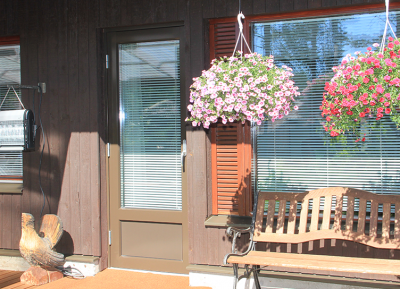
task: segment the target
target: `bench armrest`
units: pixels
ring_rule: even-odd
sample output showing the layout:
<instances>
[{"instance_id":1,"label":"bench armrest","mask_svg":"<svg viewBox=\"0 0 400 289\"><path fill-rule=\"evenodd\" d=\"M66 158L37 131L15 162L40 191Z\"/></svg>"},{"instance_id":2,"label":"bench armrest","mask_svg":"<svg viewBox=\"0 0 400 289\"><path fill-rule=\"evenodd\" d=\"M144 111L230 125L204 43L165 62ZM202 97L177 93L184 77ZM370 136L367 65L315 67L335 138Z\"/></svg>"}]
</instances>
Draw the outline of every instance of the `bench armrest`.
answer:
<instances>
[{"instance_id":1,"label":"bench armrest","mask_svg":"<svg viewBox=\"0 0 400 289\"><path fill-rule=\"evenodd\" d=\"M251 231L252 227L244 228L246 229L232 227L228 227L226 231L226 234L231 237L233 237L232 244L232 252L225 255L224 259L224 263L226 266L227 262L227 261L230 256L242 256L247 255L249 251L253 249L254 243L252 239L252 233ZM248 248L245 252L241 253L237 253L236 248L236 241L238 237L242 237L240 235L245 233L250 233L250 243Z\"/></svg>"},{"instance_id":2,"label":"bench armrest","mask_svg":"<svg viewBox=\"0 0 400 289\"><path fill-rule=\"evenodd\" d=\"M229 236L234 237L235 240L236 238L235 234L239 235L236 237L240 237L242 233L246 233L250 232L252 227L244 228L246 229L233 227L228 227L226 231L226 234Z\"/></svg>"},{"instance_id":3,"label":"bench armrest","mask_svg":"<svg viewBox=\"0 0 400 289\"><path fill-rule=\"evenodd\" d=\"M242 256L247 255L252 249L253 251L255 247L255 243L253 240L253 236L256 218L257 212L258 196L258 192L254 195L254 198L253 203L254 201L253 209L251 226L245 229L243 229L232 227L227 228L226 234L229 236L233 237L232 246L232 252L224 256L224 265L227 265L228 258L231 256ZM249 233L250 235L250 241L249 246L245 252L241 253L237 253L236 248L236 239L242 235L241 234L245 233Z\"/></svg>"}]
</instances>

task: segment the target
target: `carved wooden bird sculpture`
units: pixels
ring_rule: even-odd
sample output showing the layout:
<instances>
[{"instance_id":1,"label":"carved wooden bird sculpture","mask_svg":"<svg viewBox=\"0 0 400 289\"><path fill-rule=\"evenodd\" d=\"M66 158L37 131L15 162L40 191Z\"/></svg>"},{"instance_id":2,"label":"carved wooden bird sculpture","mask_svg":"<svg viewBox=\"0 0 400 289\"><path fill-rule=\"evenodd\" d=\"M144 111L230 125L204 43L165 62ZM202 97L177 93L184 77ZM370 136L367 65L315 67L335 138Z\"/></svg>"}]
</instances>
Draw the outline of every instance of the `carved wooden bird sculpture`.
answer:
<instances>
[{"instance_id":1,"label":"carved wooden bird sculpture","mask_svg":"<svg viewBox=\"0 0 400 289\"><path fill-rule=\"evenodd\" d=\"M22 233L19 246L21 255L24 257L31 266L54 267L64 264L64 255L53 250L54 247L62 236L63 228L61 219L56 215L48 214L43 217L39 235L34 228L34 217L30 214L26 213L22 213Z\"/></svg>"}]
</instances>

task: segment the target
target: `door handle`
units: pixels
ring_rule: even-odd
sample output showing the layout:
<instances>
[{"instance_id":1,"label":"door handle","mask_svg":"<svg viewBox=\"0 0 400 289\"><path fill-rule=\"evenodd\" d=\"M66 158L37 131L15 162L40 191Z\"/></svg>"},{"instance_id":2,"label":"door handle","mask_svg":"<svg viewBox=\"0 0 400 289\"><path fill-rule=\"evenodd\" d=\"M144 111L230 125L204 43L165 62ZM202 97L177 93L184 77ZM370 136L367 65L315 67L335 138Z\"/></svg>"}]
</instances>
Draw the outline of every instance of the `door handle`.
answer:
<instances>
[{"instance_id":1,"label":"door handle","mask_svg":"<svg viewBox=\"0 0 400 289\"><path fill-rule=\"evenodd\" d=\"M184 158L186 157L187 153L187 149L186 140L183 140L182 143L181 161L181 165L183 168L184 164Z\"/></svg>"}]
</instances>

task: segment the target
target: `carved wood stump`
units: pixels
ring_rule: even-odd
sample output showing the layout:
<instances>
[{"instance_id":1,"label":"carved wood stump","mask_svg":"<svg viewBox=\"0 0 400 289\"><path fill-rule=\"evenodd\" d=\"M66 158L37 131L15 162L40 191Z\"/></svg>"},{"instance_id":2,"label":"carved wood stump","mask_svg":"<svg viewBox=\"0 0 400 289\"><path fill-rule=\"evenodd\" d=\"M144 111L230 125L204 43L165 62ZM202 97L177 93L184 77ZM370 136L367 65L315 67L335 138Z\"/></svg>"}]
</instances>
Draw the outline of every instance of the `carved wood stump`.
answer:
<instances>
[{"instance_id":1,"label":"carved wood stump","mask_svg":"<svg viewBox=\"0 0 400 289\"><path fill-rule=\"evenodd\" d=\"M21 283L31 285L36 285L34 286L46 284L57 280L63 278L63 274L59 271L53 270L47 270L37 266L32 266L26 271L21 275L20 279Z\"/></svg>"}]
</instances>

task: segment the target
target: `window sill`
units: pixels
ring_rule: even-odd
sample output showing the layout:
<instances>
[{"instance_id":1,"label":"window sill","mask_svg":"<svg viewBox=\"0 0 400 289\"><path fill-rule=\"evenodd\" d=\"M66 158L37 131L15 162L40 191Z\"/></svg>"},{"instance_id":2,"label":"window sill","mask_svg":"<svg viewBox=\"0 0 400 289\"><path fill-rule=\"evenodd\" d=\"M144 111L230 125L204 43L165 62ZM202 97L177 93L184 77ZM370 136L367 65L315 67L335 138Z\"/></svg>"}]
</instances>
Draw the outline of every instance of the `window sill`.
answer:
<instances>
[{"instance_id":1,"label":"window sill","mask_svg":"<svg viewBox=\"0 0 400 289\"><path fill-rule=\"evenodd\" d=\"M21 182L17 181L15 182L0 182L0 194L22 194L23 188L23 183Z\"/></svg>"},{"instance_id":2,"label":"window sill","mask_svg":"<svg viewBox=\"0 0 400 289\"><path fill-rule=\"evenodd\" d=\"M251 224L251 217L247 216L225 215L213 215L206 219L204 223L206 227L220 227L224 228L231 227L246 228L250 226Z\"/></svg>"}]
</instances>

